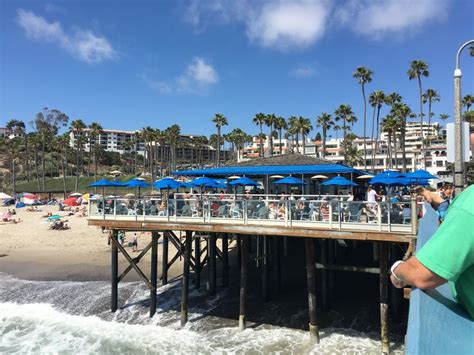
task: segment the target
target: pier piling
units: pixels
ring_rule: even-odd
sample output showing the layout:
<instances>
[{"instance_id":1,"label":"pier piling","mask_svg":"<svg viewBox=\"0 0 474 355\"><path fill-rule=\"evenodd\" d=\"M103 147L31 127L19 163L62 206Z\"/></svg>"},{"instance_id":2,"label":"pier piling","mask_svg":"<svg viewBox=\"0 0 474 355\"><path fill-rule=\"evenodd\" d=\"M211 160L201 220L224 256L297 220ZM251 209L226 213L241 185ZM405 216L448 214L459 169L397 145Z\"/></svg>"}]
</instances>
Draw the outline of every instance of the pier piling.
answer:
<instances>
[{"instance_id":1,"label":"pier piling","mask_svg":"<svg viewBox=\"0 0 474 355\"><path fill-rule=\"evenodd\" d=\"M159 235L157 232L152 232L151 260L151 265L150 280L152 288L150 290L150 318L156 313L156 306L157 284L157 267L158 259L157 250Z\"/></svg>"},{"instance_id":2,"label":"pier piling","mask_svg":"<svg viewBox=\"0 0 474 355\"><path fill-rule=\"evenodd\" d=\"M249 248L250 236L245 236L242 238L241 236L241 257L240 280L240 298L239 321L239 330L244 330L246 327L246 305L247 283L248 260Z\"/></svg>"},{"instance_id":3,"label":"pier piling","mask_svg":"<svg viewBox=\"0 0 474 355\"><path fill-rule=\"evenodd\" d=\"M209 270L209 292L212 296L216 295L216 278L217 280L216 273L216 234L214 233L210 233L209 238L209 264L208 262Z\"/></svg>"},{"instance_id":4,"label":"pier piling","mask_svg":"<svg viewBox=\"0 0 474 355\"><path fill-rule=\"evenodd\" d=\"M309 322L310 340L315 343L319 343L319 331L317 323L316 302L316 286L315 263L315 246L314 240L305 237L306 260L308 296Z\"/></svg>"},{"instance_id":5,"label":"pier piling","mask_svg":"<svg viewBox=\"0 0 474 355\"><path fill-rule=\"evenodd\" d=\"M114 312L117 310L118 304L118 251L117 246L118 242L117 235L117 230L112 230L111 235L112 242L111 245L111 286L112 290L111 295L111 311Z\"/></svg>"},{"instance_id":6,"label":"pier piling","mask_svg":"<svg viewBox=\"0 0 474 355\"><path fill-rule=\"evenodd\" d=\"M163 233L162 254L162 285L166 285L168 282L168 250L169 238L167 232Z\"/></svg>"},{"instance_id":7,"label":"pier piling","mask_svg":"<svg viewBox=\"0 0 474 355\"><path fill-rule=\"evenodd\" d=\"M241 266L241 258L242 260L241 251L241 237L242 236L238 235L236 236L237 252L238 266L239 270Z\"/></svg>"},{"instance_id":8,"label":"pier piling","mask_svg":"<svg viewBox=\"0 0 474 355\"><path fill-rule=\"evenodd\" d=\"M227 287L229 283L229 268L228 247L228 234L223 232L222 237L222 285L223 287Z\"/></svg>"},{"instance_id":9,"label":"pier piling","mask_svg":"<svg viewBox=\"0 0 474 355\"><path fill-rule=\"evenodd\" d=\"M281 252L280 248L281 244L281 238L276 236L274 238L273 236L274 242L274 261L275 283L275 289L277 296L280 292L281 288Z\"/></svg>"},{"instance_id":10,"label":"pier piling","mask_svg":"<svg viewBox=\"0 0 474 355\"><path fill-rule=\"evenodd\" d=\"M199 235L195 235L194 240L195 261L195 288L198 289L200 288L200 283L201 263L201 239Z\"/></svg>"},{"instance_id":11,"label":"pier piling","mask_svg":"<svg viewBox=\"0 0 474 355\"><path fill-rule=\"evenodd\" d=\"M378 247L379 251L380 282L380 307L381 329L382 353L387 354L389 353L389 347L388 324L388 246L386 242L380 242Z\"/></svg>"},{"instance_id":12,"label":"pier piling","mask_svg":"<svg viewBox=\"0 0 474 355\"><path fill-rule=\"evenodd\" d=\"M262 255L262 294L264 302L267 302L269 299L269 294L268 290L269 280L268 274L269 274L268 256L269 248L268 242L269 238L268 236L265 236L261 238L263 246Z\"/></svg>"},{"instance_id":13,"label":"pier piling","mask_svg":"<svg viewBox=\"0 0 474 355\"><path fill-rule=\"evenodd\" d=\"M183 267L182 288L181 313L181 327L185 326L188 320L188 307L189 285L190 259L191 254L192 242L192 231L186 231L185 243L185 247Z\"/></svg>"},{"instance_id":14,"label":"pier piling","mask_svg":"<svg viewBox=\"0 0 474 355\"><path fill-rule=\"evenodd\" d=\"M322 306L322 310L325 312L329 311L328 310L328 272L326 269L322 269L321 272L321 288ZM328 264L327 253L327 240L323 239L319 242L321 249L321 262L324 266Z\"/></svg>"}]
</instances>

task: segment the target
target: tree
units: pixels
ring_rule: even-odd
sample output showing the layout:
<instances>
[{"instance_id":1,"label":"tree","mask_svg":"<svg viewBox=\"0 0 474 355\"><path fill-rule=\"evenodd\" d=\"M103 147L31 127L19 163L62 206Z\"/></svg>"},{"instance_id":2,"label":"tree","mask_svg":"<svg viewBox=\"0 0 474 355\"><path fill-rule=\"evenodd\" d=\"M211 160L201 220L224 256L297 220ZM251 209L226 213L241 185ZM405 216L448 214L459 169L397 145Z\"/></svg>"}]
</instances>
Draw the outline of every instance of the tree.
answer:
<instances>
[{"instance_id":1,"label":"tree","mask_svg":"<svg viewBox=\"0 0 474 355\"><path fill-rule=\"evenodd\" d=\"M274 121L274 128L279 131L278 137L279 135L279 154L281 155L283 154L282 139L282 133L283 129L287 129L288 127L287 123L284 117L278 116L280 117L276 117Z\"/></svg>"},{"instance_id":2,"label":"tree","mask_svg":"<svg viewBox=\"0 0 474 355\"><path fill-rule=\"evenodd\" d=\"M436 90L431 89L427 89L423 95L423 103L428 103L428 122L429 130L431 130L431 118L432 118L434 114L432 111L432 103L440 101L440 97ZM428 145L430 145L430 138L428 135Z\"/></svg>"},{"instance_id":3,"label":"tree","mask_svg":"<svg viewBox=\"0 0 474 355\"><path fill-rule=\"evenodd\" d=\"M410 80L417 79L418 83L419 93L419 101L420 111L419 115L420 119L420 127L422 143L423 159L424 168L426 169L426 156L424 140L423 129L423 97L422 82L421 77L429 77L428 64L421 60L413 60L410 65L410 67L407 73Z\"/></svg>"},{"instance_id":4,"label":"tree","mask_svg":"<svg viewBox=\"0 0 474 355\"><path fill-rule=\"evenodd\" d=\"M357 119L350 105L346 104L342 104L335 110L334 114L335 116L335 121L341 121L343 122L342 127L344 137L345 137L347 133L347 129L349 128L349 124L353 125L357 120Z\"/></svg>"},{"instance_id":5,"label":"tree","mask_svg":"<svg viewBox=\"0 0 474 355\"><path fill-rule=\"evenodd\" d=\"M25 162L26 176L28 183L30 180L29 157L28 136L26 132L25 123L20 120L12 119L7 122L6 127L7 129L18 136L22 136L24 141L25 153L25 157L24 155Z\"/></svg>"},{"instance_id":6,"label":"tree","mask_svg":"<svg viewBox=\"0 0 474 355\"><path fill-rule=\"evenodd\" d=\"M217 129L217 147L218 145L217 154L217 167L221 166L220 165L220 156L221 136L221 128L228 125L228 121L226 117L222 114L217 113L212 120L212 121L215 125Z\"/></svg>"},{"instance_id":7,"label":"tree","mask_svg":"<svg viewBox=\"0 0 474 355\"><path fill-rule=\"evenodd\" d=\"M408 118L413 116L412 111L409 106L403 103L395 103L391 111L391 115L397 122L397 128L400 132L400 138L402 154L403 173L407 173L406 154L405 140L406 130L406 123Z\"/></svg>"},{"instance_id":8,"label":"tree","mask_svg":"<svg viewBox=\"0 0 474 355\"><path fill-rule=\"evenodd\" d=\"M70 130L74 134L75 138L76 154L76 161L75 184L75 192L78 188L78 180L80 172L80 162L81 154L85 140L85 138L83 134L86 127L85 123L81 119L77 119L71 122Z\"/></svg>"},{"instance_id":9,"label":"tree","mask_svg":"<svg viewBox=\"0 0 474 355\"><path fill-rule=\"evenodd\" d=\"M366 120L367 102L365 92L365 84L372 81L372 77L373 71L364 67L358 67L354 73L353 72L353 77L358 80L358 82L361 86L364 104L363 125L363 132L364 138L363 136L364 154L364 166L367 170L367 160L366 137Z\"/></svg>"},{"instance_id":10,"label":"tree","mask_svg":"<svg viewBox=\"0 0 474 355\"><path fill-rule=\"evenodd\" d=\"M353 133L348 133L344 138L343 144L344 150L344 161L346 165L350 166L354 166L362 162L363 157L363 153L355 147L353 145L353 141L358 137Z\"/></svg>"},{"instance_id":11,"label":"tree","mask_svg":"<svg viewBox=\"0 0 474 355\"><path fill-rule=\"evenodd\" d=\"M443 113L439 115L439 117L442 121L446 121L450 116L447 114Z\"/></svg>"},{"instance_id":12,"label":"tree","mask_svg":"<svg viewBox=\"0 0 474 355\"><path fill-rule=\"evenodd\" d=\"M294 116L292 116L288 118L288 131L291 135L292 145L292 153L294 153L294 144L296 140L296 153L299 153L299 133L300 131L298 125L298 117Z\"/></svg>"},{"instance_id":13,"label":"tree","mask_svg":"<svg viewBox=\"0 0 474 355\"><path fill-rule=\"evenodd\" d=\"M259 134L260 140L260 157L263 157L264 155L263 140L262 135L263 137L263 124L265 124L266 115L262 113L257 113L252 120L254 124L258 125L260 128L260 136Z\"/></svg>"},{"instance_id":14,"label":"tree","mask_svg":"<svg viewBox=\"0 0 474 355\"><path fill-rule=\"evenodd\" d=\"M171 149L171 162L172 170L176 170L177 159L176 155L177 156L176 152L178 144L180 140L181 133L180 126L176 124L169 126L165 131L165 134L169 145ZM221 137L218 137L218 138L220 142Z\"/></svg>"},{"instance_id":15,"label":"tree","mask_svg":"<svg viewBox=\"0 0 474 355\"><path fill-rule=\"evenodd\" d=\"M375 90L377 91L372 92L369 98L369 102L373 108L372 127L371 137L372 147L372 171L375 172L375 164L376 154L378 149L380 117L380 111L386 99L384 92L380 90ZM374 146L374 127L376 127L376 140Z\"/></svg>"},{"instance_id":16,"label":"tree","mask_svg":"<svg viewBox=\"0 0 474 355\"><path fill-rule=\"evenodd\" d=\"M317 132L315 137L315 141L321 141L322 137L321 139L321 133L319 132Z\"/></svg>"},{"instance_id":17,"label":"tree","mask_svg":"<svg viewBox=\"0 0 474 355\"><path fill-rule=\"evenodd\" d=\"M69 146L70 138L68 133L66 133L56 138L56 145L60 154L60 160L62 173L62 177L64 194L68 193L67 192L66 183L66 168L68 160L67 159L67 152L69 148Z\"/></svg>"},{"instance_id":18,"label":"tree","mask_svg":"<svg viewBox=\"0 0 474 355\"><path fill-rule=\"evenodd\" d=\"M471 106L474 104L474 96L472 95L465 95L462 99L462 106L466 108L466 111L469 111Z\"/></svg>"},{"instance_id":19,"label":"tree","mask_svg":"<svg viewBox=\"0 0 474 355\"><path fill-rule=\"evenodd\" d=\"M269 146L270 156L273 156L273 131L276 118L276 115L274 114L269 114L265 116L265 123L269 128Z\"/></svg>"},{"instance_id":20,"label":"tree","mask_svg":"<svg viewBox=\"0 0 474 355\"><path fill-rule=\"evenodd\" d=\"M303 156L305 153L305 148L306 144L305 139L306 141L306 135L309 134L313 127L311 123L310 119L299 116L297 120L297 126L302 138L302 144Z\"/></svg>"},{"instance_id":21,"label":"tree","mask_svg":"<svg viewBox=\"0 0 474 355\"><path fill-rule=\"evenodd\" d=\"M5 143L6 147L6 154L8 161L11 165L12 180L13 190L13 194L16 194L16 170L19 159L21 147L20 146L20 138L16 137L12 139L7 139Z\"/></svg>"},{"instance_id":22,"label":"tree","mask_svg":"<svg viewBox=\"0 0 474 355\"><path fill-rule=\"evenodd\" d=\"M97 151L99 147L100 149L100 143L98 148L97 146L97 139L99 135L103 133L103 128L100 123L94 122L89 125L89 151L92 152L93 156L94 172L94 181L97 181Z\"/></svg>"},{"instance_id":23,"label":"tree","mask_svg":"<svg viewBox=\"0 0 474 355\"><path fill-rule=\"evenodd\" d=\"M330 130L334 123L330 114L323 112L321 115L316 118L316 125L318 128L322 128L322 156L325 157L326 155L326 147L327 131Z\"/></svg>"},{"instance_id":24,"label":"tree","mask_svg":"<svg viewBox=\"0 0 474 355\"><path fill-rule=\"evenodd\" d=\"M396 119L392 116L389 113L383 121L382 119L382 123L381 127L382 131L387 133L388 143L388 160L389 160L387 165L389 169L393 167L392 150L392 138L396 131L397 123Z\"/></svg>"}]
</instances>

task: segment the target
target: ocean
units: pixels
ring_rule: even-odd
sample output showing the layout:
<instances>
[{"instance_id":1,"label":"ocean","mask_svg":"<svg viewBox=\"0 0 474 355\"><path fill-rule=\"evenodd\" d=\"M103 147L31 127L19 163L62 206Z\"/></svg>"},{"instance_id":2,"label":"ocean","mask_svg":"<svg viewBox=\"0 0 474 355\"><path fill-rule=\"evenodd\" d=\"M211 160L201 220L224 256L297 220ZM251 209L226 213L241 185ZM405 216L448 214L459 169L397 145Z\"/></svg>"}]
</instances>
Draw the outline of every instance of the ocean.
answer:
<instances>
[{"instance_id":1,"label":"ocean","mask_svg":"<svg viewBox=\"0 0 474 355\"><path fill-rule=\"evenodd\" d=\"M158 309L154 317L150 318L148 314L148 303L149 291L142 282L127 282L119 284L119 310L115 313L110 313L110 283L106 281L80 282L70 281L28 281L18 279L0 272L0 354L32 354L42 353L65 354L112 353L129 354L182 353L219 354L236 353L243 354L294 353L299 354L316 353L320 354L351 353L380 354L379 336L376 332L366 333L347 328L328 327L321 329L321 344L310 345L308 331L266 324L264 320L243 331L238 331L236 319L214 316L212 310L226 302L225 292L220 292L216 298L203 297L197 290L190 291L190 307L189 322L182 330L179 325L181 289L178 281L158 288ZM402 337L393 336L391 347L393 353L403 353ZM201 301L192 303L193 298ZM306 310L294 317L301 316ZM166 291L166 297L160 297Z\"/></svg>"}]
</instances>

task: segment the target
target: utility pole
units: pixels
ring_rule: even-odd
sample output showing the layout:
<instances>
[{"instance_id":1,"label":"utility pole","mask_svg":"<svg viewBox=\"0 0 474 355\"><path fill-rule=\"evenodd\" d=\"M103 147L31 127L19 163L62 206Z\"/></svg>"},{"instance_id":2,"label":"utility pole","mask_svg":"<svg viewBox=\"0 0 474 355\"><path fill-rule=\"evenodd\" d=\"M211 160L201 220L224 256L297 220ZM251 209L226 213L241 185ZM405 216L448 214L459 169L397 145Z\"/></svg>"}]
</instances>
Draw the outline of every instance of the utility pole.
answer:
<instances>
[{"instance_id":1,"label":"utility pole","mask_svg":"<svg viewBox=\"0 0 474 355\"><path fill-rule=\"evenodd\" d=\"M456 194L461 193L464 187L464 160L463 124L461 108L461 81L462 73L460 67L460 55L463 49L469 45L474 45L474 40L471 40L464 43L459 49L456 56L456 67L454 73L454 100L455 104L454 109L455 127L455 151L454 174L454 185Z\"/></svg>"}]
</instances>

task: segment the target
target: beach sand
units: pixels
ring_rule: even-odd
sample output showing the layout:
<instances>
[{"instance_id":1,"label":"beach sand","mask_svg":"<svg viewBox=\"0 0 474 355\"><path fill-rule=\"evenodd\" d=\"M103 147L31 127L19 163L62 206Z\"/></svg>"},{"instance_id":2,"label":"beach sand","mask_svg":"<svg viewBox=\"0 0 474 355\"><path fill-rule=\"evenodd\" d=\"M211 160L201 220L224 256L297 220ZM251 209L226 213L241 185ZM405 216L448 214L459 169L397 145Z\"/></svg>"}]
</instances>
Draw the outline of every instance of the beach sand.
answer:
<instances>
[{"instance_id":1,"label":"beach sand","mask_svg":"<svg viewBox=\"0 0 474 355\"><path fill-rule=\"evenodd\" d=\"M103 233L99 228L87 226L87 217L67 216L67 212L58 212L58 206L38 206L42 212L28 212L26 208L16 209L17 214L13 218L22 220L19 224L5 223L0 223L0 271L22 279L35 280L68 280L79 281L110 280L111 247L108 243L108 233ZM62 231L50 230L46 218L41 218L49 212L61 215L68 221L71 229ZM168 276L170 280L181 275L182 271L182 265L179 258L169 270ZM141 251L149 242L151 238L151 233L139 233L138 244L138 250ZM147 276L150 271L150 251L142 259L139 265ZM133 270L128 273L124 280L129 281L139 280L138 275ZM119 254L119 274L128 264L127 260ZM161 275L161 238L158 252L159 258L159 275ZM175 249L170 242L170 258L174 255ZM132 239L132 233L128 232L126 236L126 242ZM7 211L8 207L0 207L0 215ZM139 254L131 252L131 247L125 246L132 256Z\"/></svg>"}]
</instances>

